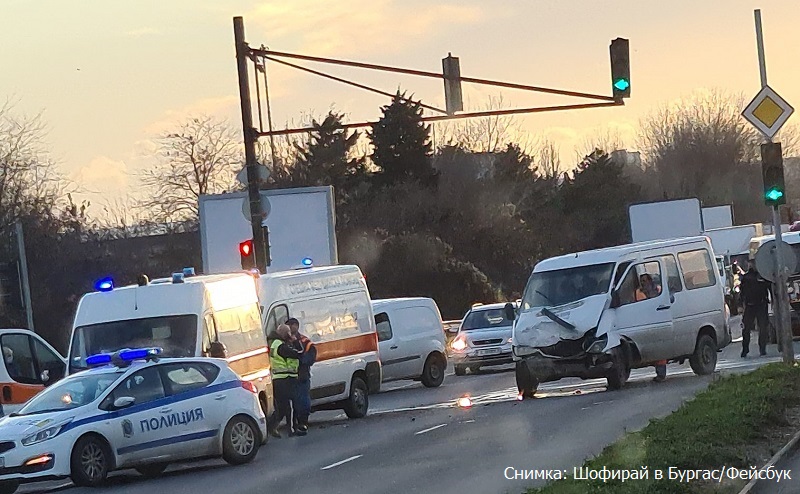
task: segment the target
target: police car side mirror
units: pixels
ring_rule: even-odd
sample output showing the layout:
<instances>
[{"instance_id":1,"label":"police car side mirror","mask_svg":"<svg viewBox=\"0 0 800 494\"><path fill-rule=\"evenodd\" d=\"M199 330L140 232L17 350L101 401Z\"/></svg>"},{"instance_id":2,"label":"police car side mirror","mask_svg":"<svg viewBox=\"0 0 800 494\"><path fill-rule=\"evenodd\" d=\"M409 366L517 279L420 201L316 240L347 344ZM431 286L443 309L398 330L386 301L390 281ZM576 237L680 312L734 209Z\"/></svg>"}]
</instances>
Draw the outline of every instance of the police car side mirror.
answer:
<instances>
[{"instance_id":1,"label":"police car side mirror","mask_svg":"<svg viewBox=\"0 0 800 494\"><path fill-rule=\"evenodd\" d=\"M227 358L227 350L224 344L218 341L215 341L210 344L209 352L208 353L210 358L220 358L224 359Z\"/></svg>"},{"instance_id":2,"label":"police car side mirror","mask_svg":"<svg viewBox=\"0 0 800 494\"><path fill-rule=\"evenodd\" d=\"M117 398L114 402L113 405L115 409L123 409L132 406L135 402L135 398L127 396Z\"/></svg>"}]
</instances>

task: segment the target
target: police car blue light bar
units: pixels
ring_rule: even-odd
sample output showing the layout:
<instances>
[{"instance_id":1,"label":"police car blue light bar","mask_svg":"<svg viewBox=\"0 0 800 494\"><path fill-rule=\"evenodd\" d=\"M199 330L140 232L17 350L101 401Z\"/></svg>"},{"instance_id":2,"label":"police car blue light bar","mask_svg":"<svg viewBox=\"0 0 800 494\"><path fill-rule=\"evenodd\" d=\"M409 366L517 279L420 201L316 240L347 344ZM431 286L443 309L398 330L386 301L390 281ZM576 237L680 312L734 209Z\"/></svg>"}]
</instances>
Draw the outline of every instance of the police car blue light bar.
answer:
<instances>
[{"instance_id":1,"label":"police car blue light bar","mask_svg":"<svg viewBox=\"0 0 800 494\"><path fill-rule=\"evenodd\" d=\"M113 279L110 277L106 277L96 281L95 286L95 290L102 292L107 292L112 291L114 286Z\"/></svg>"},{"instance_id":2,"label":"police car blue light bar","mask_svg":"<svg viewBox=\"0 0 800 494\"><path fill-rule=\"evenodd\" d=\"M159 355L163 352L161 348L145 348L141 349L125 350L119 352L119 358L124 361L139 360L145 359L149 357L154 357Z\"/></svg>"},{"instance_id":3,"label":"police car blue light bar","mask_svg":"<svg viewBox=\"0 0 800 494\"><path fill-rule=\"evenodd\" d=\"M111 363L112 359L111 354L98 354L87 357L86 362L86 366L95 366L107 364Z\"/></svg>"},{"instance_id":4,"label":"police car blue light bar","mask_svg":"<svg viewBox=\"0 0 800 494\"><path fill-rule=\"evenodd\" d=\"M307 257L302 259L301 263L303 267L312 267L313 265L313 260L309 257Z\"/></svg>"}]
</instances>

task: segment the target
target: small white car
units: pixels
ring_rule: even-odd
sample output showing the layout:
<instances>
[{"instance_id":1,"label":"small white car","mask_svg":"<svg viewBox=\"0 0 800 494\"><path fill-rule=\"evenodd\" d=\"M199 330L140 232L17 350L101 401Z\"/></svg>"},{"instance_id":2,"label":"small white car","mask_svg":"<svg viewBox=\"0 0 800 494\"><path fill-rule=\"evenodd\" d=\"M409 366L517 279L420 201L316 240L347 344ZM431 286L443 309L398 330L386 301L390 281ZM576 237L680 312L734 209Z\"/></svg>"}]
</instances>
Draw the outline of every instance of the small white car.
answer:
<instances>
[{"instance_id":1,"label":"small white car","mask_svg":"<svg viewBox=\"0 0 800 494\"><path fill-rule=\"evenodd\" d=\"M261 444L266 441L266 421L254 384L240 379L224 360L207 358L158 359L159 349L138 349L91 356L86 363L96 367L71 375L35 396L18 412L0 419L0 494L13 494L21 483L68 477L78 486L98 486L114 470L133 468L145 476L160 475L171 462L197 458L220 457L232 464L243 464L253 460Z\"/></svg>"},{"instance_id":2,"label":"small white car","mask_svg":"<svg viewBox=\"0 0 800 494\"><path fill-rule=\"evenodd\" d=\"M451 357L456 375L461 376L465 375L467 369L474 373L482 367L509 364L513 362L512 351L512 331L513 319L509 319L505 311L505 304L500 303L486 305L477 304L471 308L463 318L457 335L450 343ZM511 305L516 309L519 303L515 302Z\"/></svg>"}]
</instances>

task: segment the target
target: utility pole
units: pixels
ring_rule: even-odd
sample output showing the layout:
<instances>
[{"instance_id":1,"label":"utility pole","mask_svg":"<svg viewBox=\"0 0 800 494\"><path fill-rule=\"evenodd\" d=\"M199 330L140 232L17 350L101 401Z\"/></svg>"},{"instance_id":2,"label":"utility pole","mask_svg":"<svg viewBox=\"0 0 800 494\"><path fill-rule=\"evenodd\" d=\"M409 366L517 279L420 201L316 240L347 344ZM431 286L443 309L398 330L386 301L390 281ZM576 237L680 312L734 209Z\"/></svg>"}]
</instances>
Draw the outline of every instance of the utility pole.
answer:
<instances>
[{"instance_id":1,"label":"utility pole","mask_svg":"<svg viewBox=\"0 0 800 494\"><path fill-rule=\"evenodd\" d=\"M23 229L22 222L16 221L16 232L18 251L19 267L20 271L19 275L22 293L26 312L28 329L34 332L34 326L32 306L30 289L28 268Z\"/></svg>"},{"instance_id":2,"label":"utility pole","mask_svg":"<svg viewBox=\"0 0 800 494\"><path fill-rule=\"evenodd\" d=\"M794 361L794 354L789 302L787 288L787 274L784 266L781 246L782 242L781 221L778 204L772 206L772 217L776 247L775 251L776 263L774 298L773 302L777 336L778 341L781 347L782 358L785 363L790 364ZM761 15L761 11L757 8L754 12L760 75L762 89L768 87ZM772 142L772 138L767 136L768 142Z\"/></svg>"},{"instance_id":3,"label":"utility pole","mask_svg":"<svg viewBox=\"0 0 800 494\"><path fill-rule=\"evenodd\" d=\"M262 225L262 211L259 187L259 177L258 164L256 156L256 147L257 131L253 126L251 97L250 93L248 69L248 60L250 53L250 49L245 39L243 17L234 17L233 21L241 107L243 132L245 151L245 164L247 171L248 193L255 259L257 269L262 273L266 272L268 262L267 257L268 233Z\"/></svg>"}]
</instances>

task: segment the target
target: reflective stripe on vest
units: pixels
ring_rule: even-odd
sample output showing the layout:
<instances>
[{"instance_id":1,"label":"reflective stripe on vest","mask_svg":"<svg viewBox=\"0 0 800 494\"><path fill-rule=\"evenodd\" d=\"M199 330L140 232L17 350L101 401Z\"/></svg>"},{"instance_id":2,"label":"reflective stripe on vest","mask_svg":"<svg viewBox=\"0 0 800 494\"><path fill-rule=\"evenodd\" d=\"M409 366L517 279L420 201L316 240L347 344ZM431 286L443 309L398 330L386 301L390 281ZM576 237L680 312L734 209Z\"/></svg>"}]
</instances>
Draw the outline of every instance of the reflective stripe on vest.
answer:
<instances>
[{"instance_id":1,"label":"reflective stripe on vest","mask_svg":"<svg viewBox=\"0 0 800 494\"><path fill-rule=\"evenodd\" d=\"M286 359L278 354L278 348L284 343L281 339L277 339L272 342L270 354L273 379L280 379L290 377L298 377L299 360L295 359Z\"/></svg>"}]
</instances>

